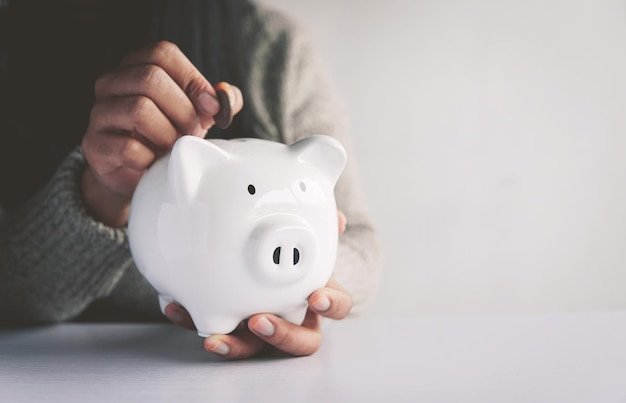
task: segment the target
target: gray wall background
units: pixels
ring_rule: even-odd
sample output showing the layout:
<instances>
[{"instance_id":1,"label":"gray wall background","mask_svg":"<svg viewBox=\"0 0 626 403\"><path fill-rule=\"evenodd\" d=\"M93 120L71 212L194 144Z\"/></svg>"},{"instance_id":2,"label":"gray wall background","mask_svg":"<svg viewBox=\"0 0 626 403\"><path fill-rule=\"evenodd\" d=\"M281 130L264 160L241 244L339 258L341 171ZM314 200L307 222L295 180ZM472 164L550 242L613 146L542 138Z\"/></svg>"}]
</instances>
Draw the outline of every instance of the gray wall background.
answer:
<instances>
[{"instance_id":1,"label":"gray wall background","mask_svg":"<svg viewBox=\"0 0 626 403\"><path fill-rule=\"evenodd\" d=\"M267 0L306 25L347 105L356 145L354 156L361 171L366 192L379 227L385 259L385 279L368 316L493 314L626 309L626 42L626 1L596 0L503 0L435 0L341 1Z\"/></svg>"}]
</instances>

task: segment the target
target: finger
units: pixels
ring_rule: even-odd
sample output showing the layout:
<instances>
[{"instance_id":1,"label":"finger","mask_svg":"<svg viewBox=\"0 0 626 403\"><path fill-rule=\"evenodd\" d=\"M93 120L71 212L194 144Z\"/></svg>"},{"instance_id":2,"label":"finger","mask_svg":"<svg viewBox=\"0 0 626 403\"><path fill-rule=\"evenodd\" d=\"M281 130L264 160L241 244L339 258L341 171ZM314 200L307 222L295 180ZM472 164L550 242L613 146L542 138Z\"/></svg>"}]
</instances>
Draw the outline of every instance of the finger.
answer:
<instances>
[{"instance_id":1,"label":"finger","mask_svg":"<svg viewBox=\"0 0 626 403\"><path fill-rule=\"evenodd\" d=\"M126 168L141 172L151 165L156 157L155 151L137 138L125 133L115 132L100 132L98 133L88 132L84 138L82 144L83 151L88 162L92 168L99 176L113 173L121 168Z\"/></svg>"},{"instance_id":2,"label":"finger","mask_svg":"<svg viewBox=\"0 0 626 403\"><path fill-rule=\"evenodd\" d=\"M161 113L165 115L181 134L191 133L198 135L204 132L195 107L183 90L164 69L155 65L146 64L144 65L130 66L116 70L96 80L96 99L100 101L104 99L133 96L145 97L152 101Z\"/></svg>"},{"instance_id":3,"label":"finger","mask_svg":"<svg viewBox=\"0 0 626 403\"><path fill-rule=\"evenodd\" d=\"M313 311L322 316L334 319L344 319L351 311L353 302L349 294L345 291L326 287L327 288L319 289L312 293L308 300L309 306Z\"/></svg>"},{"instance_id":4,"label":"finger","mask_svg":"<svg viewBox=\"0 0 626 403\"><path fill-rule=\"evenodd\" d=\"M125 198L131 197L145 169L151 165L156 157L153 150L137 139L129 135L121 133L100 133L96 134L89 132L83 139L82 146L83 152L93 175L97 182L109 191Z\"/></svg>"},{"instance_id":5,"label":"finger","mask_svg":"<svg viewBox=\"0 0 626 403\"><path fill-rule=\"evenodd\" d=\"M311 355L317 351L321 345L322 337L318 315L312 311L308 310L302 325L296 325L270 314L261 314L253 316L249 319L248 324L249 329L256 335L267 343L286 353L297 356Z\"/></svg>"},{"instance_id":6,"label":"finger","mask_svg":"<svg viewBox=\"0 0 626 403\"><path fill-rule=\"evenodd\" d=\"M237 87L231 84L230 87L233 92L234 100L232 104L233 112L235 114L239 113L242 109L244 104L243 96L241 90Z\"/></svg>"},{"instance_id":7,"label":"finger","mask_svg":"<svg viewBox=\"0 0 626 403\"><path fill-rule=\"evenodd\" d=\"M344 213L338 210L337 212L338 216L338 223L339 233L340 235L344 233L345 232L347 223L347 219Z\"/></svg>"},{"instance_id":8,"label":"finger","mask_svg":"<svg viewBox=\"0 0 626 403\"><path fill-rule=\"evenodd\" d=\"M267 347L266 343L251 332L247 327L245 322L243 322L233 333L226 335L212 335L205 339L204 346L206 350L231 359L241 359L251 357L257 354Z\"/></svg>"},{"instance_id":9,"label":"finger","mask_svg":"<svg viewBox=\"0 0 626 403\"><path fill-rule=\"evenodd\" d=\"M190 315L186 309L177 303L174 302L169 304L165 307L164 312L165 316L176 325L192 330L197 330Z\"/></svg>"},{"instance_id":10,"label":"finger","mask_svg":"<svg viewBox=\"0 0 626 403\"><path fill-rule=\"evenodd\" d=\"M150 98L143 96L127 96L120 98L111 98L100 101L92 108L89 131L101 132L108 131L134 133L138 134L153 148L164 150L169 150L175 141L182 133L178 131Z\"/></svg>"},{"instance_id":11,"label":"finger","mask_svg":"<svg viewBox=\"0 0 626 403\"><path fill-rule=\"evenodd\" d=\"M161 67L179 86L187 95L195 107L197 111L205 117L204 123L209 119L212 123L212 118L219 110L219 106L214 89L177 46L169 42L161 41L130 54L122 61L121 66L127 66L143 64L152 64Z\"/></svg>"},{"instance_id":12,"label":"finger","mask_svg":"<svg viewBox=\"0 0 626 403\"><path fill-rule=\"evenodd\" d=\"M119 167L111 172L100 174L94 172L94 176L96 176L98 183L119 197L124 198L129 201L130 201L139 181L143 175L143 171L140 171L124 167Z\"/></svg>"}]
</instances>

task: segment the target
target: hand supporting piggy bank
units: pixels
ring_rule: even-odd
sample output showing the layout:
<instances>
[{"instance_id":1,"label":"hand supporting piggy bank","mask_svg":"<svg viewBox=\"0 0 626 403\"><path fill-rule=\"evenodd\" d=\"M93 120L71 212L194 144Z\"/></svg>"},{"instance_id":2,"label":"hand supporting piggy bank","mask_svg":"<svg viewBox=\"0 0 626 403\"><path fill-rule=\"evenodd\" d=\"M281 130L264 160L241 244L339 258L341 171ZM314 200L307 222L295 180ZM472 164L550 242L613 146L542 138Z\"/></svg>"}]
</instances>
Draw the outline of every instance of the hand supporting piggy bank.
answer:
<instances>
[{"instance_id":1,"label":"hand supporting piggy bank","mask_svg":"<svg viewBox=\"0 0 626 403\"><path fill-rule=\"evenodd\" d=\"M338 141L329 136L315 135L289 146L276 142L258 139L206 140L191 136L184 136L177 140L171 152L154 163L140 181L132 199L128 228L131 251L138 269L158 292L161 309L175 300L188 310L201 336L230 333L243 320L254 314L263 312L274 313L293 323L301 324L307 309L307 298L314 290L325 286L333 271L336 255L338 232L337 208L334 196L334 187L345 165L346 153Z\"/></svg>"}]
</instances>

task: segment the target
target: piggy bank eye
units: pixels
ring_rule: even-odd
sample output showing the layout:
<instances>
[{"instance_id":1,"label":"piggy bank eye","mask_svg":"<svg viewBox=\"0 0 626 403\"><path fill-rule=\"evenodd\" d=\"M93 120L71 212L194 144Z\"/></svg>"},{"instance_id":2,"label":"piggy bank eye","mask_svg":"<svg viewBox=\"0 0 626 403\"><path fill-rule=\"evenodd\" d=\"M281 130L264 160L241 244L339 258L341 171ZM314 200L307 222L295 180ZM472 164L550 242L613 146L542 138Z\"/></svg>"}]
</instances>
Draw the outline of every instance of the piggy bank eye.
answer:
<instances>
[{"instance_id":1,"label":"piggy bank eye","mask_svg":"<svg viewBox=\"0 0 626 403\"><path fill-rule=\"evenodd\" d=\"M292 194L296 197L299 202L308 205L323 203L326 199L326 193L321 184L313 178L304 178L292 182L291 187Z\"/></svg>"},{"instance_id":2,"label":"piggy bank eye","mask_svg":"<svg viewBox=\"0 0 626 403\"><path fill-rule=\"evenodd\" d=\"M248 186L248 191L250 195L254 195L256 191L255 187L253 187L255 186L251 184L249 185Z\"/></svg>"}]
</instances>

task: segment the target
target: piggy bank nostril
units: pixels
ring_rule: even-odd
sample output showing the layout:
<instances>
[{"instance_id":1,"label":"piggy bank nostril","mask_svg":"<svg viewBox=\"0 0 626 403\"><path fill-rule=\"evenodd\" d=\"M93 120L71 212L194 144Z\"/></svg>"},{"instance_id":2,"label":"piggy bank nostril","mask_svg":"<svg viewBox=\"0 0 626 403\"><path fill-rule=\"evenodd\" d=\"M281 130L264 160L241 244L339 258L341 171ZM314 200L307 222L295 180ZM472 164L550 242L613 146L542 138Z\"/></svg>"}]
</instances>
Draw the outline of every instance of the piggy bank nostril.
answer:
<instances>
[{"instance_id":1,"label":"piggy bank nostril","mask_svg":"<svg viewBox=\"0 0 626 403\"><path fill-rule=\"evenodd\" d=\"M280 259L281 247L276 247L273 253L273 260L276 265L280 264Z\"/></svg>"},{"instance_id":2,"label":"piggy bank nostril","mask_svg":"<svg viewBox=\"0 0 626 403\"><path fill-rule=\"evenodd\" d=\"M274 264L279 265L280 265L281 253L281 247L276 247L273 252L273 260ZM298 264L300 260L300 252L298 248L293 248L293 250L292 261L294 266Z\"/></svg>"}]
</instances>

